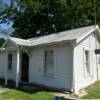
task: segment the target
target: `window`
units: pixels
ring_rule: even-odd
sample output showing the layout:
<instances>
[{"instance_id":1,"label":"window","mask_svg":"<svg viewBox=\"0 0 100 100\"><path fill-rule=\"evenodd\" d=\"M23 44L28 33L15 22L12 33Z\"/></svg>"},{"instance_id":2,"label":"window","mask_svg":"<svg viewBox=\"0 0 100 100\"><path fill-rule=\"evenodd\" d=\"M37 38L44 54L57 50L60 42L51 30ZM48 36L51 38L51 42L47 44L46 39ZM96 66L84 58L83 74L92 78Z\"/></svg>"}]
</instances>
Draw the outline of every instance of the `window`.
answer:
<instances>
[{"instance_id":1,"label":"window","mask_svg":"<svg viewBox=\"0 0 100 100\"><path fill-rule=\"evenodd\" d=\"M8 70L12 70L12 54L8 54Z\"/></svg>"},{"instance_id":2,"label":"window","mask_svg":"<svg viewBox=\"0 0 100 100\"><path fill-rule=\"evenodd\" d=\"M45 75L50 76L54 75L53 74L53 51L51 50L47 51L45 51L45 64L44 71Z\"/></svg>"},{"instance_id":3,"label":"window","mask_svg":"<svg viewBox=\"0 0 100 100\"><path fill-rule=\"evenodd\" d=\"M90 73L90 59L89 54L89 50L85 50L85 63L87 72Z\"/></svg>"},{"instance_id":4,"label":"window","mask_svg":"<svg viewBox=\"0 0 100 100\"><path fill-rule=\"evenodd\" d=\"M93 32L92 37L95 37L95 32Z\"/></svg>"}]
</instances>

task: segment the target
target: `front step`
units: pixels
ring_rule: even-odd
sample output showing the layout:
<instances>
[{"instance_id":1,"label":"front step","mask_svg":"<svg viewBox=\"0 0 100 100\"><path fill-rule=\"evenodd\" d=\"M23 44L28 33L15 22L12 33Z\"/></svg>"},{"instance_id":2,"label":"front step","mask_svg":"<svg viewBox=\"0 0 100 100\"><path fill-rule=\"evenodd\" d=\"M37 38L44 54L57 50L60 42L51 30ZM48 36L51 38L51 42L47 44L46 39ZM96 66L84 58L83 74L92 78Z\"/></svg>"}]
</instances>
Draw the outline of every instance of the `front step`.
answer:
<instances>
[{"instance_id":1,"label":"front step","mask_svg":"<svg viewBox=\"0 0 100 100\"><path fill-rule=\"evenodd\" d=\"M31 92L36 92L41 90L37 87L31 84L27 83L21 83L20 82L19 87L22 91Z\"/></svg>"}]
</instances>

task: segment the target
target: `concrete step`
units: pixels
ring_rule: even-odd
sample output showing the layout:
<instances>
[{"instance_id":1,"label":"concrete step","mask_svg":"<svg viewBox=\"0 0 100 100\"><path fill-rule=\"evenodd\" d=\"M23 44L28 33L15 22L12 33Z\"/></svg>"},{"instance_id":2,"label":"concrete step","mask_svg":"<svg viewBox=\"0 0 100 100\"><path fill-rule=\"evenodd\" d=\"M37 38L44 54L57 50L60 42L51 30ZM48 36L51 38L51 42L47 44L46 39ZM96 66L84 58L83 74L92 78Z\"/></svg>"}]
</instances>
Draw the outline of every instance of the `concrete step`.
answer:
<instances>
[{"instance_id":1,"label":"concrete step","mask_svg":"<svg viewBox=\"0 0 100 100\"><path fill-rule=\"evenodd\" d=\"M40 91L42 90L37 87L33 85L24 83L21 83L19 86L20 89L27 92L35 92Z\"/></svg>"}]
</instances>

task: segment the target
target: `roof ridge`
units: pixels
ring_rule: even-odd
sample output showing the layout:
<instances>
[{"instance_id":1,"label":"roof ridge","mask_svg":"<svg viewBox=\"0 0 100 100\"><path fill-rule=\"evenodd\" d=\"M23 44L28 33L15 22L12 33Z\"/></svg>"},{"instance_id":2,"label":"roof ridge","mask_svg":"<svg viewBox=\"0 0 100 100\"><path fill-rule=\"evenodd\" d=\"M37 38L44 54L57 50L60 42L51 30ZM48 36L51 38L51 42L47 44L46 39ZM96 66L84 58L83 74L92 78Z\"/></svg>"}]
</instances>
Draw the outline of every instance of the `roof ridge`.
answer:
<instances>
[{"instance_id":1,"label":"roof ridge","mask_svg":"<svg viewBox=\"0 0 100 100\"><path fill-rule=\"evenodd\" d=\"M17 44L17 45L30 46L42 45L43 44L53 43L67 41L71 41L75 40L78 41L82 40L82 39L90 34L95 30L95 26L93 25L91 26L83 27L75 29L73 29L57 33L44 36L40 37L37 37L25 40L25 39L18 38L14 37L9 37L9 40ZM96 28L99 32L99 27L97 26L96 27Z\"/></svg>"},{"instance_id":2,"label":"roof ridge","mask_svg":"<svg viewBox=\"0 0 100 100\"><path fill-rule=\"evenodd\" d=\"M33 40L43 37L50 36L63 33L64 32L66 32L78 30L85 28L94 27L96 25L90 25L92 26L87 26L76 28L65 30L60 32L56 32L51 34L38 37L35 37L27 39L28 40L32 41L33 38ZM97 24L96 26L98 26Z\"/></svg>"}]
</instances>

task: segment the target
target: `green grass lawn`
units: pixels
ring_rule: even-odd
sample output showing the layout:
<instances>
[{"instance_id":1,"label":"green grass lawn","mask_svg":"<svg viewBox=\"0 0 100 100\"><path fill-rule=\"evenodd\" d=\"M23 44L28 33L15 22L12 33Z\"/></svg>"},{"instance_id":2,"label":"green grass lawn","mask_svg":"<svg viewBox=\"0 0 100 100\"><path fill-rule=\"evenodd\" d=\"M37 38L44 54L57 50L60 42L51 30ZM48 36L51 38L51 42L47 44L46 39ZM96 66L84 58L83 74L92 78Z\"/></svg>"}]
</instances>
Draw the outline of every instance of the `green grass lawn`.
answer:
<instances>
[{"instance_id":1,"label":"green grass lawn","mask_svg":"<svg viewBox=\"0 0 100 100\"><path fill-rule=\"evenodd\" d=\"M88 94L89 95L87 95L81 98L86 99L100 99L100 82L97 82L97 83L91 86L86 89Z\"/></svg>"},{"instance_id":2,"label":"green grass lawn","mask_svg":"<svg viewBox=\"0 0 100 100\"><path fill-rule=\"evenodd\" d=\"M48 92L41 91L39 92L30 93L17 90L14 89L10 89L0 94L0 100L52 100L53 98L53 97L52 93Z\"/></svg>"},{"instance_id":3,"label":"green grass lawn","mask_svg":"<svg viewBox=\"0 0 100 100\"><path fill-rule=\"evenodd\" d=\"M53 93L52 92L44 91L38 91L30 93L28 92L18 90L14 89L9 89L5 88L4 90L0 89L0 100L53 100ZM100 99L100 82L97 82L97 83L93 85L88 87L86 90L88 94L89 95L87 95L81 98L84 99ZM3 91L5 92L2 92Z\"/></svg>"}]
</instances>

